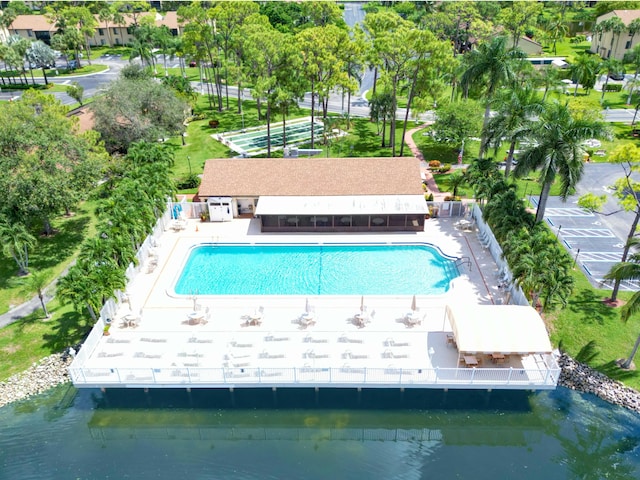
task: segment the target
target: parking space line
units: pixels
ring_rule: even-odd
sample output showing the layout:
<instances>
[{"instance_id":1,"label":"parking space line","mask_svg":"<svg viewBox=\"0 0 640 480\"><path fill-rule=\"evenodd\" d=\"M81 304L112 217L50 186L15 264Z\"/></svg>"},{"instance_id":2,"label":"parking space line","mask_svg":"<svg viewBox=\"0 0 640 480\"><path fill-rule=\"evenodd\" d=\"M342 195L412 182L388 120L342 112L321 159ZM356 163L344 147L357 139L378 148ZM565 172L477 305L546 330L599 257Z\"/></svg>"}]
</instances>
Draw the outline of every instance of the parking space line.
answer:
<instances>
[{"instance_id":1,"label":"parking space line","mask_svg":"<svg viewBox=\"0 0 640 480\"><path fill-rule=\"evenodd\" d=\"M585 238L589 237L602 238L615 238L615 235L608 229L589 229L571 228L562 229L562 237L578 237Z\"/></svg>"}]
</instances>

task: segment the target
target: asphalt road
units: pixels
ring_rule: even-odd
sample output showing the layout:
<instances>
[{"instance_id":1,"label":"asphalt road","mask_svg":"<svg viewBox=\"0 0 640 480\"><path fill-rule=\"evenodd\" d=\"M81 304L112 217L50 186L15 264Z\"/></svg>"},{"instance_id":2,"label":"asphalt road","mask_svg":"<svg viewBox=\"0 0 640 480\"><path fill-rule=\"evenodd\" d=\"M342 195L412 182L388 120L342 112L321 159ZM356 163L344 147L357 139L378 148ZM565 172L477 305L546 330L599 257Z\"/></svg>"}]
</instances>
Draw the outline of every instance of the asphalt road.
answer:
<instances>
[{"instance_id":1,"label":"asphalt road","mask_svg":"<svg viewBox=\"0 0 640 480\"><path fill-rule=\"evenodd\" d=\"M619 178L623 178L625 173L621 164L589 163L585 165L583 176L576 189L576 194L571 196L564 202L558 197L550 197L545 212L545 219L565 247L576 260L594 286L601 287L602 278L614 264L620 261L626 239L635 216L633 212L623 211L614 196L612 187ZM590 214L578 208L578 198L587 193L606 196L606 202L600 213ZM636 181L640 181L640 175L634 173L631 177ZM634 288L630 285L622 285L623 288ZM535 204L537 196L530 197Z\"/></svg>"}]
</instances>

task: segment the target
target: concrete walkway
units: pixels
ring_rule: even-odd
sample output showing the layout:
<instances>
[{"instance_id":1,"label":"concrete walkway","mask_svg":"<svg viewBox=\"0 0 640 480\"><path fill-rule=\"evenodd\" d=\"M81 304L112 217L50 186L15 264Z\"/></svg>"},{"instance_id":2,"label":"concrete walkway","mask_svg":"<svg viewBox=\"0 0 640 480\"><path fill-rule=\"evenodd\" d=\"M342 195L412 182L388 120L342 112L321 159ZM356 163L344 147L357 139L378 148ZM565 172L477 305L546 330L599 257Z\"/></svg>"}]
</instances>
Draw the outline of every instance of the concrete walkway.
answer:
<instances>
[{"instance_id":1,"label":"concrete walkway","mask_svg":"<svg viewBox=\"0 0 640 480\"><path fill-rule=\"evenodd\" d=\"M433 194L433 201L443 201L444 199L449 193L440 191L431 172L427 162L426 162L422 153L418 148L413 139L413 134L418 131L427 127L433 123L431 122L427 122L406 132L404 140L414 156L420 160L421 164L421 170L424 176L427 187L427 191Z\"/></svg>"},{"instance_id":2,"label":"concrete walkway","mask_svg":"<svg viewBox=\"0 0 640 480\"><path fill-rule=\"evenodd\" d=\"M440 191L426 162L422 153L418 148L412 137L415 132L432 124L428 122L405 132L405 141L414 156L421 161L421 170L424 176L427 187L427 191L433 194L435 201L443 201L445 196L450 195L446 192ZM28 301L20 305L15 307L6 313L0 315L0 329L17 321L41 308L39 299L37 295ZM53 298L53 294L45 294L45 302L47 303ZM46 288L53 291L53 284Z\"/></svg>"}]
</instances>

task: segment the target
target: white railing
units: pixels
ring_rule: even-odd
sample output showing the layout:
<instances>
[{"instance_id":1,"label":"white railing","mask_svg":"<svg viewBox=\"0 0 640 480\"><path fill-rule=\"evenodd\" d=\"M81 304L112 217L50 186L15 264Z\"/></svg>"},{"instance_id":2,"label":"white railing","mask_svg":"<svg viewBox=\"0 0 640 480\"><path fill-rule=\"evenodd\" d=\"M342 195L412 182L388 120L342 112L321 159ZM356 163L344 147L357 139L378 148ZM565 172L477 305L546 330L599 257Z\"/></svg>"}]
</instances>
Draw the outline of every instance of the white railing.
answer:
<instances>
[{"instance_id":1,"label":"white railing","mask_svg":"<svg viewBox=\"0 0 640 480\"><path fill-rule=\"evenodd\" d=\"M510 303L512 304L525 306L530 304L521 288L513 283L513 276L506 261L503 259L503 252L491 229L483 219L482 212L477 204L473 204L472 217L474 218L478 232L478 239L489 251L498 268L498 270L508 286L510 297Z\"/></svg>"},{"instance_id":2,"label":"white railing","mask_svg":"<svg viewBox=\"0 0 640 480\"><path fill-rule=\"evenodd\" d=\"M418 369L394 368L356 368L344 367L336 368L306 367L282 368L262 368L258 367L236 368L177 367L155 368L69 368L73 383L77 386L87 385L114 386L198 386L238 386L255 387L264 384L271 386L278 385L282 387L301 386L330 386L334 387L359 385L366 386L398 386L464 388L513 388L527 386L534 388L546 387L555 389L560 373L560 369L552 356L541 357L541 367L537 369L513 368L427 368Z\"/></svg>"}]
</instances>

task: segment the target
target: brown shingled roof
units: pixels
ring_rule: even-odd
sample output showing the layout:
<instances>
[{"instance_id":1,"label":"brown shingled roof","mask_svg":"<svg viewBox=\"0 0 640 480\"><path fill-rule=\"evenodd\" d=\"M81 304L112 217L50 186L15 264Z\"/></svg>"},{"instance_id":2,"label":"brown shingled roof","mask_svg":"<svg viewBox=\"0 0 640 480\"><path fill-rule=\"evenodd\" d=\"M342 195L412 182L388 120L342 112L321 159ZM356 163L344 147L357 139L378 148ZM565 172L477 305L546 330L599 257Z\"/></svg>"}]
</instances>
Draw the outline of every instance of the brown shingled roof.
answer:
<instances>
[{"instance_id":1,"label":"brown shingled roof","mask_svg":"<svg viewBox=\"0 0 640 480\"><path fill-rule=\"evenodd\" d=\"M21 30L44 31L55 32L56 30L55 26L49 22L47 18L43 15L17 15L9 28L15 30Z\"/></svg>"},{"instance_id":2,"label":"brown shingled roof","mask_svg":"<svg viewBox=\"0 0 640 480\"><path fill-rule=\"evenodd\" d=\"M199 197L216 196L317 196L364 195L407 195L422 194L419 159L411 157L379 157L375 158L261 158L211 159L206 162L202 182L198 192Z\"/></svg>"},{"instance_id":3,"label":"brown shingled roof","mask_svg":"<svg viewBox=\"0 0 640 480\"><path fill-rule=\"evenodd\" d=\"M613 13L619 17L627 27L634 19L640 18L640 10L614 10Z\"/></svg>"}]
</instances>

